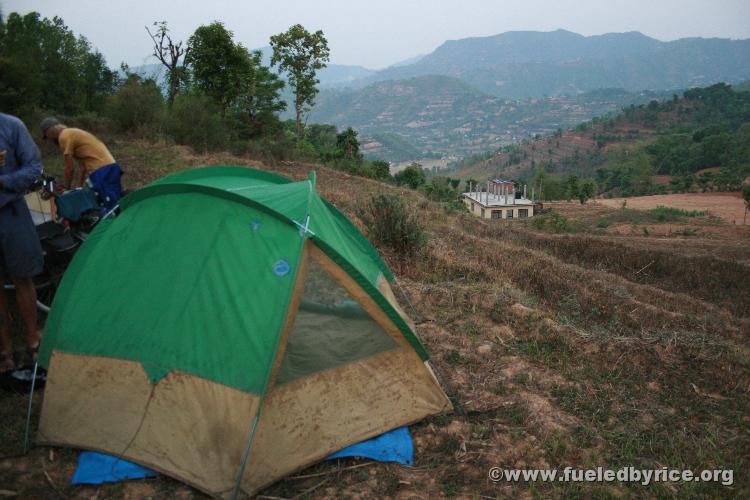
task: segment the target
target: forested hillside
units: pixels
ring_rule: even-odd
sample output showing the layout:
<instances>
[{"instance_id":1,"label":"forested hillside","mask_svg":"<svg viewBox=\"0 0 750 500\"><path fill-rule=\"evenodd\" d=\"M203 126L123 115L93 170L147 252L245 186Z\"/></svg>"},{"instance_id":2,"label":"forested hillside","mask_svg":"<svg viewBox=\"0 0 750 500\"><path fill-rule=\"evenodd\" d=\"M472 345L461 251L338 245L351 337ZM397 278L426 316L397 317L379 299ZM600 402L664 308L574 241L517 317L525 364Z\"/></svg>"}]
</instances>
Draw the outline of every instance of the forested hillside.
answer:
<instances>
[{"instance_id":1,"label":"forested hillside","mask_svg":"<svg viewBox=\"0 0 750 500\"><path fill-rule=\"evenodd\" d=\"M658 192L696 190L737 190L744 177L750 174L750 92L736 91L726 84L717 84L706 88L696 88L662 102L653 101L646 105L628 107L618 114L598 118L566 131L561 130L549 136L503 148L495 153L468 158L459 164L454 175L465 178L506 177L544 182L546 196L552 199L567 196L563 176L587 177L596 180L600 192L623 195L648 194Z\"/></svg>"},{"instance_id":2,"label":"forested hillside","mask_svg":"<svg viewBox=\"0 0 750 500\"><path fill-rule=\"evenodd\" d=\"M568 128L597 116L618 110L627 105L645 103L653 99L662 98L669 94L654 92L631 93L620 89L603 89L576 95L538 98L519 101L500 98L485 93L457 78L430 75L404 80L380 82L361 89L323 89L310 116L313 121L334 124L340 127L352 126L361 134L364 142L380 157L393 161L448 157L459 158L518 141L525 137L550 133L559 128ZM391 137L393 141L381 141L382 136Z\"/></svg>"}]
</instances>

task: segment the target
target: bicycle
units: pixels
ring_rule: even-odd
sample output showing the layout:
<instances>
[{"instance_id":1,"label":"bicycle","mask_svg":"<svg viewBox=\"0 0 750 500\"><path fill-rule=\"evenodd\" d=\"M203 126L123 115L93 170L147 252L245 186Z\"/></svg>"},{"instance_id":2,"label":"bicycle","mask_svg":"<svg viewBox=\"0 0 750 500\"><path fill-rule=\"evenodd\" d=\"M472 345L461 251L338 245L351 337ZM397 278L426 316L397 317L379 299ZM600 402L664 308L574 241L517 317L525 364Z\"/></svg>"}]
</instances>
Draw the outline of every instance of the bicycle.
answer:
<instances>
[{"instance_id":1,"label":"bicycle","mask_svg":"<svg viewBox=\"0 0 750 500\"><path fill-rule=\"evenodd\" d=\"M77 250L100 220L100 206L93 191L86 188L55 193L55 177L43 175L32 187L26 195L26 201L29 206L43 251L44 261L43 272L33 279L37 294L37 307L40 312L48 315L55 294L66 270ZM6 283L3 287L7 290L14 290L13 284Z\"/></svg>"}]
</instances>

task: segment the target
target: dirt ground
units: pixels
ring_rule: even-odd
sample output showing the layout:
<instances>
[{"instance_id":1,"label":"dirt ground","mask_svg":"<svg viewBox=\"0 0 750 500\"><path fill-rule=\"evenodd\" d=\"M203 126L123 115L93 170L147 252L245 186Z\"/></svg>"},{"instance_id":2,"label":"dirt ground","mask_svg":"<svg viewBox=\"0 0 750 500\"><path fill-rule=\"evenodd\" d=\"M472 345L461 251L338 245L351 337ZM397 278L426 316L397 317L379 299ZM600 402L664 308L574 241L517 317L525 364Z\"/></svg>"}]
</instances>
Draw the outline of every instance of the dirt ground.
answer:
<instances>
[{"instance_id":1,"label":"dirt ground","mask_svg":"<svg viewBox=\"0 0 750 500\"><path fill-rule=\"evenodd\" d=\"M545 217L557 216L557 226L531 221L482 221L448 205L435 204L417 193L316 166L281 163L265 167L294 179L303 179L312 167L318 172L318 190L363 229L355 209L364 197L380 192L399 193L424 226L427 244L418 254L403 258L384 245L376 247L400 281L395 294L418 325L417 332L430 354L430 363L454 405L453 413L431 417L410 426L415 448L415 467L347 459L318 463L263 490L257 498L275 499L326 498L711 498L750 498L750 230L712 217L682 217L662 223L645 211L615 208L599 203L559 203ZM20 455L27 396L0 393L0 497L37 498L207 498L201 493L169 477L76 488L68 484L77 461L77 450L36 446L27 456ZM713 482L604 483L524 482L494 483L487 478L490 467L584 469L600 467L616 470L628 466L645 469L733 470L733 484ZM174 169L207 164L259 164L241 157L196 155L166 144L122 142L113 151L127 169L126 188L136 188ZM33 434L44 393L34 396ZM661 230L670 224L679 230ZM609 228L636 228L625 232Z\"/></svg>"},{"instance_id":2,"label":"dirt ground","mask_svg":"<svg viewBox=\"0 0 750 500\"><path fill-rule=\"evenodd\" d=\"M730 192L728 193L692 193L661 195L622 198L600 199L595 202L613 208L621 208L625 202L628 208L644 210L663 206L687 210L707 211L712 215L719 217L733 224L742 224L745 210L745 205L739 192Z\"/></svg>"}]
</instances>

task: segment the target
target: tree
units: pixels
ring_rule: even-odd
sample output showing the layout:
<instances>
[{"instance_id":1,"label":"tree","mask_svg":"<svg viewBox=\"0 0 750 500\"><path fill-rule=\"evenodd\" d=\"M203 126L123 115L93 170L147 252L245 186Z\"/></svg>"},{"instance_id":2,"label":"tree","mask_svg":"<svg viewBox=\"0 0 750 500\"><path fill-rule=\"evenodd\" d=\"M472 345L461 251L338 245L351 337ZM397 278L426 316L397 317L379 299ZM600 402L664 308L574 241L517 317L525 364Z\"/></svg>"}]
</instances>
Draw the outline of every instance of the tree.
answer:
<instances>
[{"instance_id":1,"label":"tree","mask_svg":"<svg viewBox=\"0 0 750 500\"><path fill-rule=\"evenodd\" d=\"M543 167L540 166L535 169L534 177L532 183L533 189L537 198L544 201L544 188L548 176Z\"/></svg>"},{"instance_id":2,"label":"tree","mask_svg":"<svg viewBox=\"0 0 750 500\"><path fill-rule=\"evenodd\" d=\"M78 70L81 80L81 88L83 100L83 108L90 111L99 111L103 108L106 99L115 89L119 83L119 79L114 72L107 67L104 57L99 51L89 51L90 47L87 41L83 40L79 37L80 50L83 52L80 55L80 66Z\"/></svg>"},{"instance_id":3,"label":"tree","mask_svg":"<svg viewBox=\"0 0 750 500\"><path fill-rule=\"evenodd\" d=\"M541 188L542 194L544 196L544 200L553 200L562 199L564 196L564 190L561 179L557 176L553 175L550 175L545 178Z\"/></svg>"},{"instance_id":4,"label":"tree","mask_svg":"<svg viewBox=\"0 0 750 500\"><path fill-rule=\"evenodd\" d=\"M569 202L573 198L578 196L578 190L579 182L577 176L574 174L569 174L564 181L565 190L567 199Z\"/></svg>"},{"instance_id":5,"label":"tree","mask_svg":"<svg viewBox=\"0 0 750 500\"><path fill-rule=\"evenodd\" d=\"M373 178L380 180L384 180L390 178L390 165L387 161L381 160L375 160L371 162L371 166L373 173Z\"/></svg>"},{"instance_id":6,"label":"tree","mask_svg":"<svg viewBox=\"0 0 750 500\"><path fill-rule=\"evenodd\" d=\"M262 63L262 55L260 51L253 51L249 56L249 63L246 73L241 76L240 94L238 100L238 108L247 118L251 128L251 135L261 135L269 125L277 120L276 114L286 109L286 102L281 98L280 93L285 84Z\"/></svg>"},{"instance_id":7,"label":"tree","mask_svg":"<svg viewBox=\"0 0 750 500\"><path fill-rule=\"evenodd\" d=\"M85 111L98 111L104 102L104 98L112 92L117 82L116 74L108 68L102 54L93 50L85 38L71 32L60 17L42 18L39 13L32 12L23 16L12 12L6 19L0 20L0 110L16 114L26 114L35 108L58 111L67 114L75 114Z\"/></svg>"},{"instance_id":8,"label":"tree","mask_svg":"<svg viewBox=\"0 0 750 500\"><path fill-rule=\"evenodd\" d=\"M742 186L742 196L746 206L743 219L743 225L746 224L746 219L747 213L750 208L750 185L746 184Z\"/></svg>"},{"instance_id":9,"label":"tree","mask_svg":"<svg viewBox=\"0 0 750 500\"><path fill-rule=\"evenodd\" d=\"M394 179L398 185L406 185L412 189L416 189L421 185L425 183L425 175L423 170L420 165L416 163L413 163L394 175Z\"/></svg>"},{"instance_id":10,"label":"tree","mask_svg":"<svg viewBox=\"0 0 750 500\"><path fill-rule=\"evenodd\" d=\"M275 35L270 38L270 43L273 53L271 60L271 66L278 65L280 73L285 72L295 97L294 99L297 141L298 146L302 138L302 116L310 110L314 104L315 97L318 92L317 85L319 81L316 77L317 71L326 67L330 54L327 41L321 29L311 34L302 25L296 24L283 33Z\"/></svg>"},{"instance_id":11,"label":"tree","mask_svg":"<svg viewBox=\"0 0 750 500\"><path fill-rule=\"evenodd\" d=\"M357 137L358 133L349 126L346 130L337 135L337 146L340 156L345 159L357 163L361 163L362 159L362 155L359 151L359 142Z\"/></svg>"},{"instance_id":12,"label":"tree","mask_svg":"<svg viewBox=\"0 0 750 500\"><path fill-rule=\"evenodd\" d=\"M594 197L597 191L597 187L593 179L587 179L589 178L580 180L578 188L578 197L581 204L585 204L587 200Z\"/></svg>"},{"instance_id":13,"label":"tree","mask_svg":"<svg viewBox=\"0 0 750 500\"><path fill-rule=\"evenodd\" d=\"M153 42L153 55L168 69L169 85L167 103L168 111L171 113L175 96L177 94L180 82L185 78L184 68L180 68L180 58L186 59L189 52L187 48L182 48L183 41L180 41L175 43L170 36L166 21L154 22L155 32L152 34L148 27L145 28Z\"/></svg>"},{"instance_id":14,"label":"tree","mask_svg":"<svg viewBox=\"0 0 750 500\"><path fill-rule=\"evenodd\" d=\"M436 176L431 179L430 184L426 184L421 187L433 201L450 201L455 199L457 195L456 189L451 187L451 183L449 178L444 176Z\"/></svg>"},{"instance_id":15,"label":"tree","mask_svg":"<svg viewBox=\"0 0 750 500\"><path fill-rule=\"evenodd\" d=\"M324 124L315 124L315 123L305 128L305 139L314 147L322 161L327 162L333 161L338 157L339 153L337 145L337 137L338 133L337 129L334 125ZM292 128L296 128L296 123L294 123Z\"/></svg>"},{"instance_id":16,"label":"tree","mask_svg":"<svg viewBox=\"0 0 750 500\"><path fill-rule=\"evenodd\" d=\"M232 33L225 28L223 24L217 21L205 26L200 26L188 40L187 56L184 61L191 67L193 79L196 86L213 100L219 107L223 119L228 107L238 99L243 90L243 80L251 70L251 61L246 49L232 40Z\"/></svg>"}]
</instances>

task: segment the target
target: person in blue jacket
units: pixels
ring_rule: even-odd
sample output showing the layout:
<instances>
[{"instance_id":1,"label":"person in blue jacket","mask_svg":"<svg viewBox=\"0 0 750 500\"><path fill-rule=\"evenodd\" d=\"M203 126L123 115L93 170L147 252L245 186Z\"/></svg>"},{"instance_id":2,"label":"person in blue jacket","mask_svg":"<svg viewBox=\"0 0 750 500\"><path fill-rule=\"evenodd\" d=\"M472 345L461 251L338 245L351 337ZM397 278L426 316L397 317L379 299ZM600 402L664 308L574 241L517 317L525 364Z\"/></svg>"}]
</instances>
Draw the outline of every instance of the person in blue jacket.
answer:
<instances>
[{"instance_id":1,"label":"person in blue jacket","mask_svg":"<svg viewBox=\"0 0 750 500\"><path fill-rule=\"evenodd\" d=\"M36 291L31 278L43 270L43 254L32 217L24 199L24 194L42 174L42 166L40 152L22 121L16 117L0 113L0 293L0 359L0 373L15 369L7 301L3 286L9 277L16 289L16 301L24 326L28 356L33 361L36 357L40 340L36 327Z\"/></svg>"}]
</instances>

